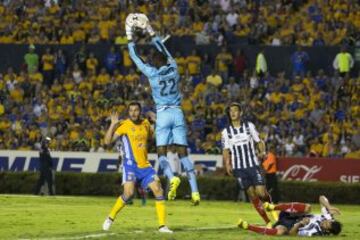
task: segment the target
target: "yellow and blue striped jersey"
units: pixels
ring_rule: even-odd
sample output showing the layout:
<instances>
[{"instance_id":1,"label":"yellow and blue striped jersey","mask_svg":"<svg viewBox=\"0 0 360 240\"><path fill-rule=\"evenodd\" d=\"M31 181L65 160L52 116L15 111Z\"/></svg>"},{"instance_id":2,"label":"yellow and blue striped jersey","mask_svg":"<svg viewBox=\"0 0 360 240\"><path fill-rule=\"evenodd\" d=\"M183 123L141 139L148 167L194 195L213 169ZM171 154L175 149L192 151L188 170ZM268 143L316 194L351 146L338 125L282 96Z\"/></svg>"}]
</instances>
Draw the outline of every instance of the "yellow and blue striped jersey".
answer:
<instances>
[{"instance_id":1,"label":"yellow and blue striped jersey","mask_svg":"<svg viewBox=\"0 0 360 240\"><path fill-rule=\"evenodd\" d=\"M129 165L135 164L139 168L144 168L152 166L148 160L147 144L151 129L149 121L146 119L142 120L140 124L136 124L128 118L128 120L123 121L121 125L116 129L115 134L121 138L123 146L124 154L124 164Z\"/></svg>"}]
</instances>

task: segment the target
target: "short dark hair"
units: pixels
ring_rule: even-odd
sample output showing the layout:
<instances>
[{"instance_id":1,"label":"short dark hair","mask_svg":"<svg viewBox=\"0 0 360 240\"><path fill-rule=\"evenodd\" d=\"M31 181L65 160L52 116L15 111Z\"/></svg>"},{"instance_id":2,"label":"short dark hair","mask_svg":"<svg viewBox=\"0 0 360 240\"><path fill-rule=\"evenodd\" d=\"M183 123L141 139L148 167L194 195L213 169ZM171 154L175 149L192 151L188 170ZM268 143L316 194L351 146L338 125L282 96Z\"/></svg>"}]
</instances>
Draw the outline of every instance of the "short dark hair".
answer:
<instances>
[{"instance_id":1,"label":"short dark hair","mask_svg":"<svg viewBox=\"0 0 360 240\"><path fill-rule=\"evenodd\" d=\"M231 107L238 107L238 109L241 113L242 109L242 107L240 103L234 102L233 102L226 108L226 112L229 122L231 123L230 111Z\"/></svg>"},{"instance_id":2,"label":"short dark hair","mask_svg":"<svg viewBox=\"0 0 360 240\"><path fill-rule=\"evenodd\" d=\"M131 106L138 106L140 110L140 113L142 111L142 107L140 103L141 102L134 101L132 103L131 101L128 105L128 112Z\"/></svg>"},{"instance_id":3,"label":"short dark hair","mask_svg":"<svg viewBox=\"0 0 360 240\"><path fill-rule=\"evenodd\" d=\"M229 116L231 107L238 107L239 111L242 111L242 107L240 103L234 102L233 102L227 107L226 111Z\"/></svg>"},{"instance_id":4,"label":"short dark hair","mask_svg":"<svg viewBox=\"0 0 360 240\"><path fill-rule=\"evenodd\" d=\"M331 227L329 231L330 233L334 235L338 235L341 232L342 228L342 224L338 221L334 220L336 221L331 222Z\"/></svg>"},{"instance_id":5,"label":"short dark hair","mask_svg":"<svg viewBox=\"0 0 360 240\"><path fill-rule=\"evenodd\" d=\"M159 68L167 64L167 56L163 53L157 50L155 51L154 52L151 57L151 62L154 63L155 67Z\"/></svg>"}]
</instances>

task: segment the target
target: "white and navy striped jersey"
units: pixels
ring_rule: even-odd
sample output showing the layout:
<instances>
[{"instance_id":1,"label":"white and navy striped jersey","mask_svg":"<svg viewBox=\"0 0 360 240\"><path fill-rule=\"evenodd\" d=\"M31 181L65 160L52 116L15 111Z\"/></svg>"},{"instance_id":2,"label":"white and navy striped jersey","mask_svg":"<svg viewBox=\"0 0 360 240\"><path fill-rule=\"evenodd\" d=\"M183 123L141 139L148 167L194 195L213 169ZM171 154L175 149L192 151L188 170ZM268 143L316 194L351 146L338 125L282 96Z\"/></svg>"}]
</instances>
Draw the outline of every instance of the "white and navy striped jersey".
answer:
<instances>
[{"instance_id":1,"label":"white and navy striped jersey","mask_svg":"<svg viewBox=\"0 0 360 240\"><path fill-rule=\"evenodd\" d=\"M233 169L244 169L257 166L259 165L258 159L257 159L255 146L254 142L260 142L260 138L258 133L253 123L249 122L245 122L241 124L241 127L236 128L231 125L226 128L222 131L222 145L223 149L227 149L230 151L232 164Z\"/></svg>"},{"instance_id":2,"label":"white and navy striped jersey","mask_svg":"<svg viewBox=\"0 0 360 240\"><path fill-rule=\"evenodd\" d=\"M319 236L324 235L326 234L322 231L320 223L325 220L333 220L333 218L332 216L325 207L322 207L321 212L322 210L322 214L316 214L308 216L306 216L310 218L310 222L305 226L301 228L299 228L298 233L299 236Z\"/></svg>"}]
</instances>

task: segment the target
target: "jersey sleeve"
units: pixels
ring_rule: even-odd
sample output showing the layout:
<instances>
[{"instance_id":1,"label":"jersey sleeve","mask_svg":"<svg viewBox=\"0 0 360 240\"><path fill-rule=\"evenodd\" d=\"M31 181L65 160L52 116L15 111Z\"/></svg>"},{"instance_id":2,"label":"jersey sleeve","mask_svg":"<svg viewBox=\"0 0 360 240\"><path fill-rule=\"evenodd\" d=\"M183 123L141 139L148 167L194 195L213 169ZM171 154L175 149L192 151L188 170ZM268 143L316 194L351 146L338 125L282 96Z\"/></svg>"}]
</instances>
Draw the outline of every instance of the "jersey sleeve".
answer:
<instances>
[{"instance_id":1,"label":"jersey sleeve","mask_svg":"<svg viewBox=\"0 0 360 240\"><path fill-rule=\"evenodd\" d=\"M326 207L322 207L321 209L322 217L326 219L327 220L332 220L333 218L333 217Z\"/></svg>"},{"instance_id":2,"label":"jersey sleeve","mask_svg":"<svg viewBox=\"0 0 360 240\"><path fill-rule=\"evenodd\" d=\"M177 68L176 60L175 60L167 49L166 47L161 40L160 37L156 36L152 38L152 42L153 44L158 50L159 51L167 56L167 58L170 64L175 66Z\"/></svg>"},{"instance_id":3,"label":"jersey sleeve","mask_svg":"<svg viewBox=\"0 0 360 240\"><path fill-rule=\"evenodd\" d=\"M129 54L131 58L142 73L148 77L152 76L156 73L156 69L148 64L145 63L137 54L135 48L135 43L131 42L128 43Z\"/></svg>"},{"instance_id":4,"label":"jersey sleeve","mask_svg":"<svg viewBox=\"0 0 360 240\"><path fill-rule=\"evenodd\" d=\"M228 130L224 129L221 134L222 145L222 149L224 150L226 149L230 149L230 145L229 140L227 133L227 131Z\"/></svg>"},{"instance_id":5,"label":"jersey sleeve","mask_svg":"<svg viewBox=\"0 0 360 240\"><path fill-rule=\"evenodd\" d=\"M311 233L309 231L303 230L301 227L298 231L298 236L304 236L302 237L311 236Z\"/></svg>"},{"instance_id":6,"label":"jersey sleeve","mask_svg":"<svg viewBox=\"0 0 360 240\"><path fill-rule=\"evenodd\" d=\"M121 136L126 134L126 128L125 124L121 124L115 131L114 134L118 136Z\"/></svg>"},{"instance_id":7,"label":"jersey sleeve","mask_svg":"<svg viewBox=\"0 0 360 240\"><path fill-rule=\"evenodd\" d=\"M254 141L258 143L259 141L260 143L261 138L260 140L259 134L256 129L254 124L250 122L249 123L249 127L250 133Z\"/></svg>"}]
</instances>

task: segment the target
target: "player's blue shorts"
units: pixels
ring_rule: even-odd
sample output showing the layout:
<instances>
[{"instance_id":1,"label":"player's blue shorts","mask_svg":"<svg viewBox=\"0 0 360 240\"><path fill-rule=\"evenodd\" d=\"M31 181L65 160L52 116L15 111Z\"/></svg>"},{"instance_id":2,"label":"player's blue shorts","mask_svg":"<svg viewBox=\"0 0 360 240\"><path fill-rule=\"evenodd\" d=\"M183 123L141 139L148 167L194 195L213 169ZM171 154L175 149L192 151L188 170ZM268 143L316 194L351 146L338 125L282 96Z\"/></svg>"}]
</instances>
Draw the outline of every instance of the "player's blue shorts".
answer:
<instances>
[{"instance_id":1,"label":"player's blue shorts","mask_svg":"<svg viewBox=\"0 0 360 240\"><path fill-rule=\"evenodd\" d=\"M151 167L143 168L139 168L135 165L131 165L131 166L123 164L123 173L122 177L123 177L122 181L123 185L126 182L138 182L142 185L140 186L144 189L147 189L149 184L156 180L157 176L155 170Z\"/></svg>"},{"instance_id":2,"label":"player's blue shorts","mask_svg":"<svg viewBox=\"0 0 360 240\"><path fill-rule=\"evenodd\" d=\"M247 190L250 186L254 186L265 185L265 182L260 169L257 165L256 167L252 167L244 169L236 169L233 171L233 175L236 177L241 179L241 182L245 190Z\"/></svg>"},{"instance_id":3,"label":"player's blue shorts","mask_svg":"<svg viewBox=\"0 0 360 240\"><path fill-rule=\"evenodd\" d=\"M156 146L165 146L174 144L186 146L188 145L187 140L187 130L185 118L182 109L179 107L172 108L167 108L164 110L157 112L156 129L155 128L156 136Z\"/></svg>"}]
</instances>

